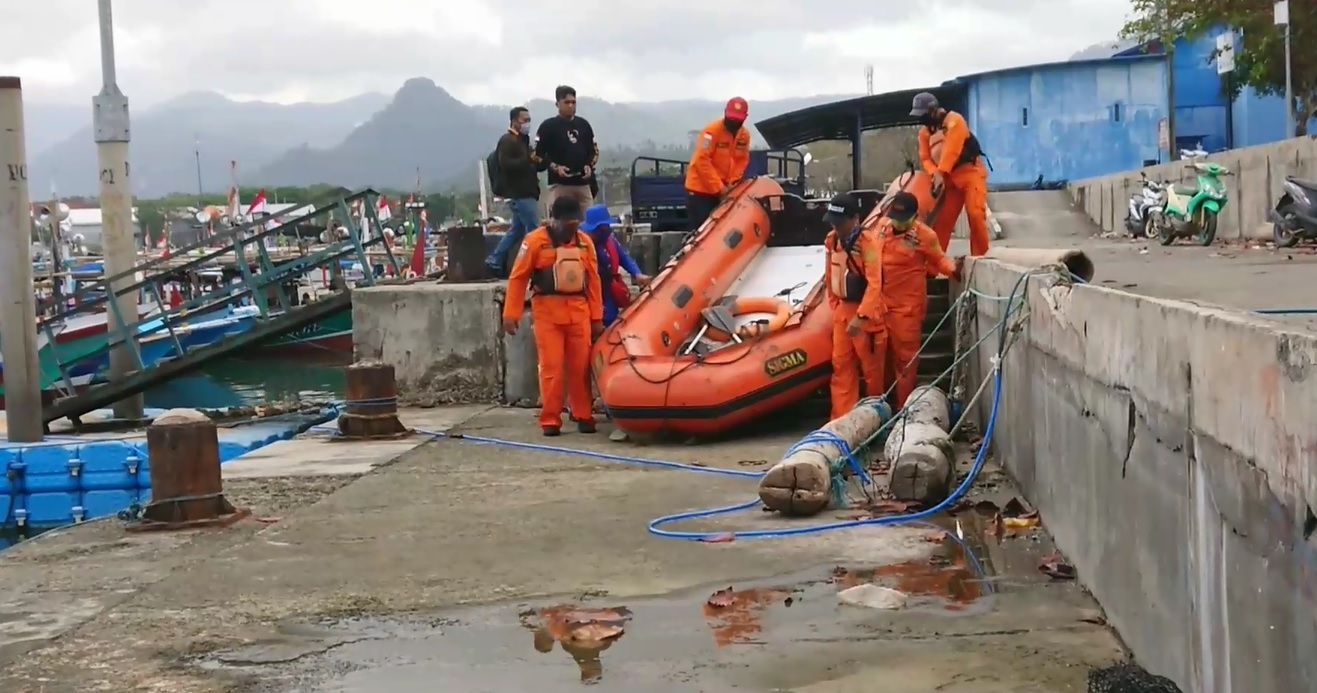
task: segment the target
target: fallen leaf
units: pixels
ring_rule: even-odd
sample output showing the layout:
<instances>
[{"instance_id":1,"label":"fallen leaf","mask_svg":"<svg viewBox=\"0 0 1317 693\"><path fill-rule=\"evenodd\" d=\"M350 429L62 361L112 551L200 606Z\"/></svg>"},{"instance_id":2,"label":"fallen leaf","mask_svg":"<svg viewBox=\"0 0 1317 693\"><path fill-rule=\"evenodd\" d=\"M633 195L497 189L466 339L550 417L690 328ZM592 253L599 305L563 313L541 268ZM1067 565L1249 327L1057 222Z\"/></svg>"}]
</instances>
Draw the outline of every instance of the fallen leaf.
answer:
<instances>
[{"instance_id":1,"label":"fallen leaf","mask_svg":"<svg viewBox=\"0 0 1317 693\"><path fill-rule=\"evenodd\" d=\"M722 533L710 535L706 535L699 540L705 543L727 543L734 542L736 537L734 533L728 532L726 533Z\"/></svg>"},{"instance_id":2,"label":"fallen leaf","mask_svg":"<svg viewBox=\"0 0 1317 693\"><path fill-rule=\"evenodd\" d=\"M574 627L568 633L567 639L575 643L583 643L600 642L616 638L622 635L624 630L620 625L608 623L590 623Z\"/></svg>"},{"instance_id":3,"label":"fallen leaf","mask_svg":"<svg viewBox=\"0 0 1317 693\"><path fill-rule=\"evenodd\" d=\"M1054 580L1072 580L1076 578L1077 572L1073 566L1065 562L1061 556L1054 554L1041 559L1038 570Z\"/></svg>"},{"instance_id":4,"label":"fallen leaf","mask_svg":"<svg viewBox=\"0 0 1317 693\"><path fill-rule=\"evenodd\" d=\"M1036 515L1032 517L1027 518L1023 517L1006 517L1003 521L1005 526L1010 529L1029 529L1037 526L1041 523Z\"/></svg>"},{"instance_id":5,"label":"fallen leaf","mask_svg":"<svg viewBox=\"0 0 1317 693\"><path fill-rule=\"evenodd\" d=\"M883 500L875 503L871 506L871 510L874 516L883 516L905 514L919 505L911 502L892 500Z\"/></svg>"},{"instance_id":6,"label":"fallen leaf","mask_svg":"<svg viewBox=\"0 0 1317 693\"><path fill-rule=\"evenodd\" d=\"M737 462L738 465L743 466L757 466L767 464L767 460L757 459L759 460L741 460Z\"/></svg>"},{"instance_id":7,"label":"fallen leaf","mask_svg":"<svg viewBox=\"0 0 1317 693\"><path fill-rule=\"evenodd\" d=\"M1014 518L1023 516L1028 510L1024 503L1017 497L1012 497L1001 509L1002 515L1009 518Z\"/></svg>"},{"instance_id":8,"label":"fallen leaf","mask_svg":"<svg viewBox=\"0 0 1317 693\"><path fill-rule=\"evenodd\" d=\"M279 522L284 518L277 516L270 516L268 517L261 517L253 518L258 522L266 524L271 524Z\"/></svg>"}]
</instances>

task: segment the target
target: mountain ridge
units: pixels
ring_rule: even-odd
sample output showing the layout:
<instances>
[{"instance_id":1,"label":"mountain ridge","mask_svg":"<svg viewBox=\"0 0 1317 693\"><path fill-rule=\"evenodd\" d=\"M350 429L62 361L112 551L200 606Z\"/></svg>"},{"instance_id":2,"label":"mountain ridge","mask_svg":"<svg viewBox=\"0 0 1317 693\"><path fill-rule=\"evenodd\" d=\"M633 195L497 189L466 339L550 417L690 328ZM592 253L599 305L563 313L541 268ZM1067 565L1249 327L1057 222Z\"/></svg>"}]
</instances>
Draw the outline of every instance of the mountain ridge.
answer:
<instances>
[{"instance_id":1,"label":"mountain ridge","mask_svg":"<svg viewBox=\"0 0 1317 693\"><path fill-rule=\"evenodd\" d=\"M510 105L466 104L426 77L406 80L392 95L368 93L331 103L274 104L260 101L236 102L214 91L189 91L135 114L130 156L135 168L134 193L142 199L197 190L197 151L199 142L202 188L207 192L223 191L230 183L229 163L236 160L241 184L307 186L321 183L412 189L419 169L426 189L474 185L477 160L483 159L506 126ZM650 102L613 102L581 95L579 113L592 122L603 150L618 157L685 151L694 133L721 114L722 102L696 99ZM43 119L44 127L29 128L29 178L37 191L51 181L62 194L94 195L97 189L95 148L90 128L90 104L78 130L59 138L54 129L68 126L77 113L71 106L28 104L29 119ZM786 112L852 95L822 95L769 101L751 101L751 123ZM536 123L557 111L549 99L532 99L525 103Z\"/></svg>"}]
</instances>

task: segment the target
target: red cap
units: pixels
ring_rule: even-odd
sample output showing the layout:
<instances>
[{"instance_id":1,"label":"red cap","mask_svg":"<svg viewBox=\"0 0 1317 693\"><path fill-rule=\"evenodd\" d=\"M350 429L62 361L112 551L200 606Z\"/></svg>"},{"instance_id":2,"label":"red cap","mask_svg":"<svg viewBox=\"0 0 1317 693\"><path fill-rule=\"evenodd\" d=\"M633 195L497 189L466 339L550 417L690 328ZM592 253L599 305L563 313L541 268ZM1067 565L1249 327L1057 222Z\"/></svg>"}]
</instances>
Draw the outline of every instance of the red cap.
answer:
<instances>
[{"instance_id":1,"label":"red cap","mask_svg":"<svg viewBox=\"0 0 1317 693\"><path fill-rule=\"evenodd\" d=\"M725 118L740 122L744 122L748 116L748 104L746 100L740 97L734 97L728 101L725 110Z\"/></svg>"}]
</instances>

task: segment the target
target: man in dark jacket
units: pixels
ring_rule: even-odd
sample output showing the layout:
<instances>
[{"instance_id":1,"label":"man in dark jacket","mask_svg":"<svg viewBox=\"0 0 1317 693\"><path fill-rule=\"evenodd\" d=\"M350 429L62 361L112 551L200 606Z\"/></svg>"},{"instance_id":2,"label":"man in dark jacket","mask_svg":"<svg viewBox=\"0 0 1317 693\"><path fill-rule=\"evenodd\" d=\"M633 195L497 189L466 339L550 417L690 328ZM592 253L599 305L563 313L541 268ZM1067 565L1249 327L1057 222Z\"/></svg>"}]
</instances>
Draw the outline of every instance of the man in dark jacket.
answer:
<instances>
[{"instance_id":1,"label":"man in dark jacket","mask_svg":"<svg viewBox=\"0 0 1317 693\"><path fill-rule=\"evenodd\" d=\"M507 276L508 256L512 248L519 248L526 234L539 226L538 198L540 193L537 166L533 158L529 137L531 117L526 107L516 107L510 110L510 127L497 142L496 153L503 192L507 198L511 221L510 227L494 251L486 260L487 267L493 275L502 278Z\"/></svg>"},{"instance_id":2,"label":"man in dark jacket","mask_svg":"<svg viewBox=\"0 0 1317 693\"><path fill-rule=\"evenodd\" d=\"M535 153L541 162L547 166L550 189L550 203L559 197L570 196L579 200L583 209L593 205L592 185L599 152L591 124L583 118L576 116L577 94L574 88L564 85L557 88L555 94L558 114L542 122L537 131Z\"/></svg>"}]
</instances>

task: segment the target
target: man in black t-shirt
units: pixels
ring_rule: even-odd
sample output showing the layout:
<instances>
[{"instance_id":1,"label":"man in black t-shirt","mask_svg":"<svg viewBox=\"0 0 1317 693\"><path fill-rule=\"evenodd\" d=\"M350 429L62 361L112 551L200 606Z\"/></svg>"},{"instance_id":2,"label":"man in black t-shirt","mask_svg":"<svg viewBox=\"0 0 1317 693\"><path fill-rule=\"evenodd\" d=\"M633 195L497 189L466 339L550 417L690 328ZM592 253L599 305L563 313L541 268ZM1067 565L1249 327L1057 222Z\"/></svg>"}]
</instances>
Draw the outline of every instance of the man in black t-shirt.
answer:
<instances>
[{"instance_id":1,"label":"man in black t-shirt","mask_svg":"<svg viewBox=\"0 0 1317 693\"><path fill-rule=\"evenodd\" d=\"M557 87L555 94L558 114L542 122L537 131L535 146L535 153L539 161L547 168L550 191L548 204L560 197L568 196L576 198L584 209L594 204L591 189L599 154L593 130L589 122L576 115L577 95L575 88L566 85Z\"/></svg>"}]
</instances>

